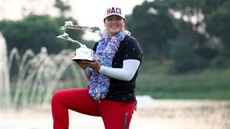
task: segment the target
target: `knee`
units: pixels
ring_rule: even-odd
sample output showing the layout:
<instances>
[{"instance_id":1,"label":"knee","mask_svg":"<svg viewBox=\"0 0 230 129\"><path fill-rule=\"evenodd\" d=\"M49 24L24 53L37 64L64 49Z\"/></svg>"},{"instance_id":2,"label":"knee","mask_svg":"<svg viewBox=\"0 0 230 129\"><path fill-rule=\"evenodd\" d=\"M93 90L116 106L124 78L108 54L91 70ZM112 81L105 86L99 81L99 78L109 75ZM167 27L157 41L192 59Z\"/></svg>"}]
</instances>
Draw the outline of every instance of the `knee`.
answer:
<instances>
[{"instance_id":1,"label":"knee","mask_svg":"<svg viewBox=\"0 0 230 129\"><path fill-rule=\"evenodd\" d=\"M51 100L51 101L52 106L55 102L56 103L60 101L61 91L58 91L54 92L54 93Z\"/></svg>"}]
</instances>

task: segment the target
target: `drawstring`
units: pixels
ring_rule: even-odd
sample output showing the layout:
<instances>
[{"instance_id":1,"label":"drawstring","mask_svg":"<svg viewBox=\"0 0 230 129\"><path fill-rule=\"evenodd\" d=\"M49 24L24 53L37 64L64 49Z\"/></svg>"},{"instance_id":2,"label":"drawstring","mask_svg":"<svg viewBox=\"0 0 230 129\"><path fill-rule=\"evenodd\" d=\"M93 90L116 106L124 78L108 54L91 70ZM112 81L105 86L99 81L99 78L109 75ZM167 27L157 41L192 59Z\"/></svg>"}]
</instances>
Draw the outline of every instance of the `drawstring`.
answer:
<instances>
[{"instance_id":1,"label":"drawstring","mask_svg":"<svg viewBox=\"0 0 230 129\"><path fill-rule=\"evenodd\" d=\"M138 107L137 106L137 100L135 103L134 109L136 112Z\"/></svg>"},{"instance_id":2,"label":"drawstring","mask_svg":"<svg viewBox=\"0 0 230 129\"><path fill-rule=\"evenodd\" d=\"M124 129L128 128L127 127L128 114L128 112L125 113L124 122Z\"/></svg>"}]
</instances>

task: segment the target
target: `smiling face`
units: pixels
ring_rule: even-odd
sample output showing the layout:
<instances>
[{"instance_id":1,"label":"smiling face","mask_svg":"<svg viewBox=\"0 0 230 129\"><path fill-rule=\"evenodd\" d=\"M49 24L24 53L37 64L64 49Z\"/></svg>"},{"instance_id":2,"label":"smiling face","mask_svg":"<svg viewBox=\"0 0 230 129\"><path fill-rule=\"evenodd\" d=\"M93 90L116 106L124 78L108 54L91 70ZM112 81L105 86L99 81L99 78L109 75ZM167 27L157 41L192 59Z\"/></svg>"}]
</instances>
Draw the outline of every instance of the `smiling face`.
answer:
<instances>
[{"instance_id":1,"label":"smiling face","mask_svg":"<svg viewBox=\"0 0 230 129\"><path fill-rule=\"evenodd\" d=\"M125 20L119 16L113 15L108 17L107 17L104 22L105 26L106 29L110 36L111 37L115 35L117 33L124 30L125 26Z\"/></svg>"}]
</instances>

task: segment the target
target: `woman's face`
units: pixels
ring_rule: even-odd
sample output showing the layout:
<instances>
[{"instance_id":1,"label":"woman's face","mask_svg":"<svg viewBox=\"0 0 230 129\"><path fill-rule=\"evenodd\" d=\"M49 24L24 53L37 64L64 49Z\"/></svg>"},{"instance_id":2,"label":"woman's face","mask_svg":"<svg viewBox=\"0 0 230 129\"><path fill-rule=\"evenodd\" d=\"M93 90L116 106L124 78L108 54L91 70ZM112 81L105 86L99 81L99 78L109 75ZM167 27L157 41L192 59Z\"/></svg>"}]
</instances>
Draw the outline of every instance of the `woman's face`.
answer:
<instances>
[{"instance_id":1,"label":"woman's face","mask_svg":"<svg viewBox=\"0 0 230 129\"><path fill-rule=\"evenodd\" d=\"M110 36L113 36L117 33L124 30L125 24L125 20L119 16L114 15L112 16L108 16L110 17L106 18L104 22L105 26L106 29Z\"/></svg>"}]
</instances>

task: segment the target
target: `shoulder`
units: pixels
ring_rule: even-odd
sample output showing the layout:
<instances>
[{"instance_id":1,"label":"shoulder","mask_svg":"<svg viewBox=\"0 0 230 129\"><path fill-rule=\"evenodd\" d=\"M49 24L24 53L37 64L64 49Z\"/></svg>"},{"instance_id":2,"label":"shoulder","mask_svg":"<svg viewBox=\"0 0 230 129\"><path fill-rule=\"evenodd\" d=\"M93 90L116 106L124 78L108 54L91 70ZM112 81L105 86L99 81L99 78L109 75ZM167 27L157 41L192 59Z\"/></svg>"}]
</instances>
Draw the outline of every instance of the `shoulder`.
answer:
<instances>
[{"instance_id":1,"label":"shoulder","mask_svg":"<svg viewBox=\"0 0 230 129\"><path fill-rule=\"evenodd\" d=\"M122 42L124 43L121 43L125 46L133 47L136 48L141 49L142 52L142 48L139 42L135 37L128 35L126 35L126 36Z\"/></svg>"},{"instance_id":2,"label":"shoulder","mask_svg":"<svg viewBox=\"0 0 230 129\"><path fill-rule=\"evenodd\" d=\"M143 52L142 48L138 41L133 37L129 35L127 35L122 42L120 47L123 48L124 52L123 53L125 56L126 54L125 59L135 59L142 60Z\"/></svg>"},{"instance_id":3,"label":"shoulder","mask_svg":"<svg viewBox=\"0 0 230 129\"><path fill-rule=\"evenodd\" d=\"M134 37L130 35L126 35L123 41L124 42L128 43L127 42L139 43L136 39L135 37L134 39Z\"/></svg>"}]
</instances>

